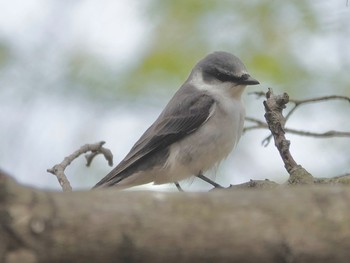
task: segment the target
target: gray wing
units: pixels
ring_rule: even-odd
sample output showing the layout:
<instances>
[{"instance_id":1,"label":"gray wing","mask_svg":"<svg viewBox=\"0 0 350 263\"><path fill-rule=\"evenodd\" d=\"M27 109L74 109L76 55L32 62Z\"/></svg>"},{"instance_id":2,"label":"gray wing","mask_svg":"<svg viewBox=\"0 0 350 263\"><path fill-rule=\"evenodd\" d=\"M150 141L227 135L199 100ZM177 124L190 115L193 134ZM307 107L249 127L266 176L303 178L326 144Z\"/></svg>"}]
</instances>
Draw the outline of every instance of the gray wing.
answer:
<instances>
[{"instance_id":1,"label":"gray wing","mask_svg":"<svg viewBox=\"0 0 350 263\"><path fill-rule=\"evenodd\" d=\"M136 166L156 152L163 150L175 142L180 140L187 135L197 130L210 116L210 110L214 103L214 99L206 94L198 92L184 92L175 94L164 110L158 118L146 131L135 144L125 158L108 174L94 186L94 188L100 186L111 186L131 175L130 173L124 173L126 170ZM189 90L193 87L188 87Z\"/></svg>"}]
</instances>

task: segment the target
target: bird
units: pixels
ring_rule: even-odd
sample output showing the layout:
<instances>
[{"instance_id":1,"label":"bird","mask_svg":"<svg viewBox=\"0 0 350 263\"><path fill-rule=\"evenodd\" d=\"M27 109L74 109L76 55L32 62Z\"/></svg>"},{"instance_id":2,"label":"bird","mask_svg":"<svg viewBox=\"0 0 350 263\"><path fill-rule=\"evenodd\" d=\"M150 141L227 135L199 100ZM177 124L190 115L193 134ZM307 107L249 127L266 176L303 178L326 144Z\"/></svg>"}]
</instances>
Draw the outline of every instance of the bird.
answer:
<instances>
[{"instance_id":1,"label":"bird","mask_svg":"<svg viewBox=\"0 0 350 263\"><path fill-rule=\"evenodd\" d=\"M195 65L184 83L173 96L155 121L142 135L122 161L97 183L93 188L114 187L118 189L123 189L150 183L157 184L175 183L190 177L200 175L209 170L228 156L237 144L242 134L245 115L245 108L241 98L246 86L261 84L251 76L242 61L231 53L223 51L217 51L207 55Z\"/></svg>"}]
</instances>

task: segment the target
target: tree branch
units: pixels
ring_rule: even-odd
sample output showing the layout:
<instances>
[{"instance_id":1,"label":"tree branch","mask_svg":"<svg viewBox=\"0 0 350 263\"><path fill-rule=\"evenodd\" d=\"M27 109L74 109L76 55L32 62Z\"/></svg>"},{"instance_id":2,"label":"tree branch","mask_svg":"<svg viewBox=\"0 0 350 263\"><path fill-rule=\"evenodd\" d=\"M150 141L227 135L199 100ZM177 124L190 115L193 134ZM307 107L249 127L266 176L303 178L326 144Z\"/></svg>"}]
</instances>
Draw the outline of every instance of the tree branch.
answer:
<instances>
[{"instance_id":1,"label":"tree branch","mask_svg":"<svg viewBox=\"0 0 350 263\"><path fill-rule=\"evenodd\" d=\"M332 100L345 100L349 102L350 102L350 98L345 96L332 95L328 96L318 97L315 98L299 100L295 99L290 99L290 103L294 103L294 107L289 111L285 118L286 118L286 121L298 107L305 104L317 102Z\"/></svg>"},{"instance_id":2,"label":"tree branch","mask_svg":"<svg viewBox=\"0 0 350 263\"><path fill-rule=\"evenodd\" d=\"M331 95L330 96L326 96L314 98L300 100L294 99L289 99L289 102L294 104L291 110L286 114L285 121L286 122L299 106L310 103L332 100L345 100L350 102L350 98L345 96ZM285 132L303 136L306 136L318 138L341 137L350 137L350 132L338 131L333 130L319 133L315 132L306 131L289 128L284 128ZM245 120L253 123L256 125L245 127L243 132L249 131L257 129L268 129L268 125L264 121L254 118L250 117L246 117ZM261 143L266 147L269 143L273 135L268 135ZM248 94L253 94L257 96L257 97L261 97L265 96L265 92L252 92Z\"/></svg>"},{"instance_id":3,"label":"tree branch","mask_svg":"<svg viewBox=\"0 0 350 263\"><path fill-rule=\"evenodd\" d=\"M284 125L286 120L283 116L282 112L286 105L289 101L289 97L287 93L280 95L274 95L272 89L269 88L268 92L266 94L267 99L264 103L265 111L265 117L266 121L274 139L276 148L277 148L284 163L285 168L290 175L289 183L296 183L296 176L298 178L297 183L309 183L313 182L313 177L300 165L298 165L292 156L289 149L290 143L285 137ZM301 178L304 181L300 181Z\"/></svg>"},{"instance_id":4,"label":"tree branch","mask_svg":"<svg viewBox=\"0 0 350 263\"><path fill-rule=\"evenodd\" d=\"M58 193L38 190L22 186L0 173L0 259L4 262L91 262L169 262L327 262L347 262L350 257L350 230L349 226L350 210L350 190L346 187L299 187L249 191L236 189L235 191L219 190L208 193L171 193L116 191L107 189L84 192Z\"/></svg>"},{"instance_id":5,"label":"tree branch","mask_svg":"<svg viewBox=\"0 0 350 263\"><path fill-rule=\"evenodd\" d=\"M328 131L320 133L307 131L299 130L285 127L284 130L287 133L295 134L305 136L320 138L337 137L350 137L350 132L335 131L333 130ZM255 129L268 129L268 127L267 123L255 118L250 117L246 117L246 121L252 122L256 124L255 126L249 126L244 128L244 131L247 131Z\"/></svg>"},{"instance_id":6,"label":"tree branch","mask_svg":"<svg viewBox=\"0 0 350 263\"><path fill-rule=\"evenodd\" d=\"M89 166L96 155L103 154L109 165L112 166L113 164L113 156L110 150L103 147L102 146L106 143L102 141L94 144L87 144L81 147L76 151L70 155L64 158L64 159L61 163L54 165L51 169L47 169L47 172L54 174L57 178L64 192L71 192L72 188L69 181L66 176L64 172L66 168L70 165L72 161L79 157L79 156L88 152L92 152L86 155L87 164L85 165Z\"/></svg>"}]
</instances>

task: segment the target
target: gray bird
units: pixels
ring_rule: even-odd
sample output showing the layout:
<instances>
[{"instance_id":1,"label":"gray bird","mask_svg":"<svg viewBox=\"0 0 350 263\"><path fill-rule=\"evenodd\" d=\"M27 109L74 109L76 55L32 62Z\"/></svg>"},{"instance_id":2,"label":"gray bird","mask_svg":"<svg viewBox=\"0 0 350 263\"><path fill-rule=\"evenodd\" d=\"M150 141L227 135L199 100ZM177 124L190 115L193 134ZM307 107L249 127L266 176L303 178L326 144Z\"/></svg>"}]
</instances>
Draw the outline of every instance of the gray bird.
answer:
<instances>
[{"instance_id":1,"label":"gray bird","mask_svg":"<svg viewBox=\"0 0 350 263\"><path fill-rule=\"evenodd\" d=\"M176 182L203 173L228 156L238 142L242 133L245 114L245 109L241 100L241 96L246 86L260 84L257 80L250 76L246 68L239 58L227 52L214 52L198 62L192 70L186 81L174 95L157 119L145 132L122 161L108 174L97 183L94 188L114 186L121 189L149 183L160 184Z\"/></svg>"}]
</instances>

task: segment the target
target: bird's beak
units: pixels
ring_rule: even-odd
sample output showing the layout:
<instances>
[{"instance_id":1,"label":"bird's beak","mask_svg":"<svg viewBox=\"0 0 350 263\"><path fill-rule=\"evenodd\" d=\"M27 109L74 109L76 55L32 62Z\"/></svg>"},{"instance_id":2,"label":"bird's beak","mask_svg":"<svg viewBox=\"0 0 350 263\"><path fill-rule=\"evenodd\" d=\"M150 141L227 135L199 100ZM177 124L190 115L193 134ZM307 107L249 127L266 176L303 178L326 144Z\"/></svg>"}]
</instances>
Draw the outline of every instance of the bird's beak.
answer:
<instances>
[{"instance_id":1,"label":"bird's beak","mask_svg":"<svg viewBox=\"0 0 350 263\"><path fill-rule=\"evenodd\" d=\"M258 80L255 79L250 76L249 77L245 79L240 81L240 84L247 85L255 85L260 84Z\"/></svg>"}]
</instances>

